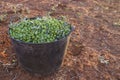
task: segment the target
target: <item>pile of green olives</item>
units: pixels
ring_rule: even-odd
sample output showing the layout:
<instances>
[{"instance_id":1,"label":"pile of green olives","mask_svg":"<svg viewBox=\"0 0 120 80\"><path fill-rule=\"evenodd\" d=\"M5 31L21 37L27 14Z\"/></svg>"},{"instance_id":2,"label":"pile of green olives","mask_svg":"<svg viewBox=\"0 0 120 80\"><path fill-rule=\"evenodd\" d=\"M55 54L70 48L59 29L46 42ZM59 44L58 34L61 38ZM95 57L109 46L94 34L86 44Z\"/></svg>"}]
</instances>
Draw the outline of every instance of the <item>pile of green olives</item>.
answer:
<instances>
[{"instance_id":1,"label":"pile of green olives","mask_svg":"<svg viewBox=\"0 0 120 80\"><path fill-rule=\"evenodd\" d=\"M44 43L53 42L63 38L67 36L68 36L71 31L71 25L62 20L60 20L50 17L43 17L39 18L40 17L33 19L26 19L19 21L20 22L10 24L10 28L9 31L10 36L15 39L18 40L25 42L38 43Z\"/></svg>"}]
</instances>

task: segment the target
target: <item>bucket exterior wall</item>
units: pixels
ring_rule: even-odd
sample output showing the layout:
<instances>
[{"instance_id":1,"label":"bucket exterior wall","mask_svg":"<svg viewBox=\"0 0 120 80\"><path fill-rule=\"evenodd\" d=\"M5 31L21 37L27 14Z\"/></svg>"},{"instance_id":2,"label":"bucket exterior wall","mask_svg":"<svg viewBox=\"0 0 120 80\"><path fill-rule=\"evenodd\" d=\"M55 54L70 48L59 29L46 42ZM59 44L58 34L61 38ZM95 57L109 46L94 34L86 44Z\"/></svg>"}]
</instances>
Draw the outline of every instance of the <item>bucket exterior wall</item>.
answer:
<instances>
[{"instance_id":1,"label":"bucket exterior wall","mask_svg":"<svg viewBox=\"0 0 120 80\"><path fill-rule=\"evenodd\" d=\"M64 55L66 47L68 41L68 37L66 37L64 38L54 42L48 43L37 44L25 43L20 41L14 40L16 39L11 38L12 43L17 55L19 61L21 65L25 69L28 71L29 71L33 73L37 73L45 75L51 73L55 71L60 67L63 60Z\"/></svg>"}]
</instances>

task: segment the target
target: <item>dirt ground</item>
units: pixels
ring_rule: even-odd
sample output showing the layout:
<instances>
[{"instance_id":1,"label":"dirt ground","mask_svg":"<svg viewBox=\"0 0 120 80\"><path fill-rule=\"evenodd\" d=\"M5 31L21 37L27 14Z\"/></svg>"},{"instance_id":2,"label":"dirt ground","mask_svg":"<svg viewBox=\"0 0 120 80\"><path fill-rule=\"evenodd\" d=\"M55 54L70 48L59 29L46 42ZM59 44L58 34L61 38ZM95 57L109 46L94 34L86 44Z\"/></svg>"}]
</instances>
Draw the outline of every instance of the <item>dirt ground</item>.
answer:
<instances>
[{"instance_id":1,"label":"dirt ground","mask_svg":"<svg viewBox=\"0 0 120 80\"><path fill-rule=\"evenodd\" d=\"M0 0L0 80L120 80L120 4L120 0L57 0L6 0ZM19 67L19 62L17 61L15 53L10 42L10 40L7 31L8 31L9 23L17 20L23 17L27 17L44 16L48 15L48 14L54 17L56 17L65 16L71 24L75 26L75 30L73 32L71 36L70 41L65 58L63 64L59 70L53 74L49 75L50 76L43 77L29 73L26 71L20 66Z\"/></svg>"}]
</instances>

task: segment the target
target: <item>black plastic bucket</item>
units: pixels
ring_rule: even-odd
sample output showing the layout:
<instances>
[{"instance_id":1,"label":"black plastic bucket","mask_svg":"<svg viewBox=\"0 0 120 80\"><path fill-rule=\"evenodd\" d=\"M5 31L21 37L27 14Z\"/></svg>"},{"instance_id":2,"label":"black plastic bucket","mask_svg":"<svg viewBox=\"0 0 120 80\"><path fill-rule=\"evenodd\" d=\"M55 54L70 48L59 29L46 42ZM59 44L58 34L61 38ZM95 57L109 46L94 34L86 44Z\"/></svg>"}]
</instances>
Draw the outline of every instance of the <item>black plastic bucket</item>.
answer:
<instances>
[{"instance_id":1,"label":"black plastic bucket","mask_svg":"<svg viewBox=\"0 0 120 80\"><path fill-rule=\"evenodd\" d=\"M11 37L12 44L15 50L19 61L22 67L28 71L34 73L38 73L42 75L46 75L52 73L57 70L58 70L61 65L61 63L62 63L65 51L69 37L70 33L68 36L64 38L54 42L48 43L35 44L31 43L25 43L21 41L16 40L12 38ZM72 29L71 30L72 32Z\"/></svg>"}]
</instances>

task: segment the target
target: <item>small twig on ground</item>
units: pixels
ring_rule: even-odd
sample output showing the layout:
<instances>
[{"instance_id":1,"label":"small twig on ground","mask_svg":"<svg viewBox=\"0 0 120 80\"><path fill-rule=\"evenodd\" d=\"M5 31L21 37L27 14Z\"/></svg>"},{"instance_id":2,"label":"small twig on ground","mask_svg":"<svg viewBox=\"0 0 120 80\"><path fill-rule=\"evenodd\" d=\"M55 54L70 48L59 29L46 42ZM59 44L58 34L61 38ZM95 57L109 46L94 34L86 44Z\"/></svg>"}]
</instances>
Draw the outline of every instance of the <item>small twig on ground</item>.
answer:
<instances>
[{"instance_id":1,"label":"small twig on ground","mask_svg":"<svg viewBox=\"0 0 120 80\"><path fill-rule=\"evenodd\" d=\"M99 59L100 63L107 64L109 64L109 60L105 59L105 57L103 56L99 56Z\"/></svg>"},{"instance_id":2,"label":"small twig on ground","mask_svg":"<svg viewBox=\"0 0 120 80\"><path fill-rule=\"evenodd\" d=\"M6 53L7 49L6 49L0 53L0 56L3 57L7 57L8 55Z\"/></svg>"},{"instance_id":3,"label":"small twig on ground","mask_svg":"<svg viewBox=\"0 0 120 80\"><path fill-rule=\"evenodd\" d=\"M3 63L0 59L0 65L3 64Z\"/></svg>"},{"instance_id":4,"label":"small twig on ground","mask_svg":"<svg viewBox=\"0 0 120 80\"><path fill-rule=\"evenodd\" d=\"M5 72L10 73L7 67L5 67Z\"/></svg>"},{"instance_id":5,"label":"small twig on ground","mask_svg":"<svg viewBox=\"0 0 120 80\"><path fill-rule=\"evenodd\" d=\"M2 64L4 68L7 68L12 69L16 67L17 66L17 62L13 62L15 63L10 63Z\"/></svg>"},{"instance_id":6,"label":"small twig on ground","mask_svg":"<svg viewBox=\"0 0 120 80\"><path fill-rule=\"evenodd\" d=\"M16 80L17 76L17 72L12 79L10 80Z\"/></svg>"}]
</instances>

